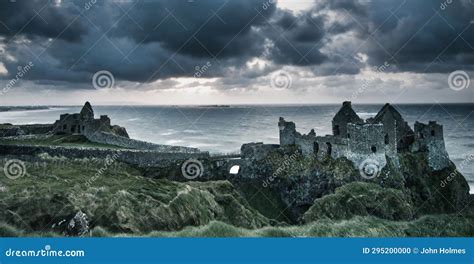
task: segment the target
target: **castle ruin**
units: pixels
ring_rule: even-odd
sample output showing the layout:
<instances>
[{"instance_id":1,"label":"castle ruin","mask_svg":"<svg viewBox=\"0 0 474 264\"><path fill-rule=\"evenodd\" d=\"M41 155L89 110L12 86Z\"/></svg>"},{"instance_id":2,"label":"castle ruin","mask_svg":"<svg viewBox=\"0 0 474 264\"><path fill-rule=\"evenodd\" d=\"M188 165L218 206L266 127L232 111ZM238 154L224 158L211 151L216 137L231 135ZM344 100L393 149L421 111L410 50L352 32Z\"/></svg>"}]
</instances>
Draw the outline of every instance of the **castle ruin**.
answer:
<instances>
[{"instance_id":1,"label":"castle ruin","mask_svg":"<svg viewBox=\"0 0 474 264\"><path fill-rule=\"evenodd\" d=\"M111 125L111 119L106 115L101 115L100 118L96 119L91 104L87 101L80 112L81 113L65 114L60 115L60 119L53 124L50 133L54 134L77 135L85 136L89 141L97 143L113 145L121 147L142 150L149 150L162 152L179 153L200 153L200 149L180 146L174 146L158 144L132 139L129 136L125 128L117 125Z\"/></svg>"},{"instance_id":2,"label":"castle ruin","mask_svg":"<svg viewBox=\"0 0 474 264\"><path fill-rule=\"evenodd\" d=\"M80 112L81 113L67 114L61 114L60 119L55 122L53 126L53 133L57 134L61 134L80 135L89 136L93 134L102 132L109 133L128 138L128 134L125 128L118 126L112 126L110 118L106 115L101 115L99 119L95 119L94 112L90 103L87 101Z\"/></svg>"},{"instance_id":3,"label":"castle ruin","mask_svg":"<svg viewBox=\"0 0 474 264\"><path fill-rule=\"evenodd\" d=\"M304 156L313 155L318 158L328 156L336 158L344 157L351 160L357 168L368 159L377 164L381 170L387 163L387 156L398 166L398 154L405 152L427 152L429 165L433 170L440 170L450 165L449 157L445 147L443 135L443 127L432 120L427 124L416 122L413 130L394 107L388 103L372 118L362 120L352 108L351 102L345 101L332 120L332 135L317 136L313 128L308 134L302 134L297 131L295 123L287 121L281 116L278 123L280 147L291 146L296 146ZM265 145L260 144L248 145L242 147L243 156L249 156L249 149L260 148Z\"/></svg>"}]
</instances>

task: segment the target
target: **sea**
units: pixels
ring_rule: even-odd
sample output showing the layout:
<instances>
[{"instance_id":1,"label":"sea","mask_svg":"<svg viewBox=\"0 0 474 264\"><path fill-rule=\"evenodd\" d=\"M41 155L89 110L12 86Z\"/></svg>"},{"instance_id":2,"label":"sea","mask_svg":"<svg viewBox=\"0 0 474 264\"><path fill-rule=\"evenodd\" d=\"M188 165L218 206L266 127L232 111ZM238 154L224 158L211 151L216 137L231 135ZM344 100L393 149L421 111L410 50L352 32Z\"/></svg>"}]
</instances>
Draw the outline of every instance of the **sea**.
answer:
<instances>
[{"instance_id":1,"label":"sea","mask_svg":"<svg viewBox=\"0 0 474 264\"><path fill-rule=\"evenodd\" d=\"M295 122L298 132L307 133L312 129L319 135L331 134L331 120L341 105L336 105L222 105L200 106L136 106L132 105L114 106L93 106L96 116L103 115L108 115L114 124L126 127L131 138L162 144L194 147L217 154L225 154L238 153L242 144L252 142L279 143L278 119L283 116L285 120ZM468 180L473 193L474 187L474 104L403 104L395 106L412 128L415 121L425 122L436 121L443 125L446 148L452 161L456 164L458 169ZM51 123L58 119L60 114L67 113L75 113L80 111L81 106L55 106L45 110L14 111L0 112L0 123L26 124L43 123ZM355 105L352 106L362 119L373 117L383 105Z\"/></svg>"}]
</instances>

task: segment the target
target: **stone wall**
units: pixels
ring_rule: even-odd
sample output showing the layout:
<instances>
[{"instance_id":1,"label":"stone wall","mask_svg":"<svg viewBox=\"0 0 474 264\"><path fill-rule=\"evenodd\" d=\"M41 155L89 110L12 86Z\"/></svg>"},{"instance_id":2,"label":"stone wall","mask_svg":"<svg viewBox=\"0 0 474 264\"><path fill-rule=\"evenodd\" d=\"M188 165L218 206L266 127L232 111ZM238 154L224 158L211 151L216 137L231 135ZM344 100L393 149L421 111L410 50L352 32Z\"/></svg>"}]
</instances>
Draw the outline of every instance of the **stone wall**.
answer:
<instances>
[{"instance_id":1,"label":"stone wall","mask_svg":"<svg viewBox=\"0 0 474 264\"><path fill-rule=\"evenodd\" d=\"M302 134L296 131L295 122L289 122L285 121L281 116L279 122L280 138L280 146L297 145L300 149L303 155L307 156L310 155L315 154L316 133L312 130L307 134Z\"/></svg>"},{"instance_id":2,"label":"stone wall","mask_svg":"<svg viewBox=\"0 0 474 264\"><path fill-rule=\"evenodd\" d=\"M308 156L314 154L315 154L315 137L303 136L299 137L296 137L295 139L295 143L299 148L304 156Z\"/></svg>"},{"instance_id":3,"label":"stone wall","mask_svg":"<svg viewBox=\"0 0 474 264\"><path fill-rule=\"evenodd\" d=\"M163 167L175 164L178 161L183 161L189 159L209 160L210 158L209 153L205 152L197 153L165 153L153 151L127 150L114 150L106 149L84 148L61 147L45 146L26 146L4 145L0 145L0 155L37 155L42 153L46 153L51 156L60 156L70 158L99 158L116 157L116 160L141 167Z\"/></svg>"},{"instance_id":4,"label":"stone wall","mask_svg":"<svg viewBox=\"0 0 474 264\"><path fill-rule=\"evenodd\" d=\"M110 133L102 132L97 132L95 133L86 133L85 135L90 141L98 143L113 145L127 148L143 150L150 150L162 152L169 152L192 153L199 153L200 151L199 149L179 146L161 145L138 140L132 139L125 137L115 135Z\"/></svg>"},{"instance_id":5,"label":"stone wall","mask_svg":"<svg viewBox=\"0 0 474 264\"><path fill-rule=\"evenodd\" d=\"M84 135L91 141L97 143L113 145L121 147L142 150L150 150L162 152L170 152L193 153L200 153L199 149L195 148L155 144L148 142L127 138L129 137L119 136L111 133L103 132L98 132L92 133L85 131ZM8 137L28 135L45 135L53 132L54 128L54 124L39 124L35 125L4 125L0 130L0 137ZM117 130L121 130L119 126ZM126 131L122 132L126 134Z\"/></svg>"},{"instance_id":6,"label":"stone wall","mask_svg":"<svg viewBox=\"0 0 474 264\"><path fill-rule=\"evenodd\" d=\"M322 158L326 156L330 156L334 158L338 158L344 156L347 151L347 139L335 137L331 135L328 135L324 136L320 136L316 137L316 143L315 147L318 149L315 152L318 158Z\"/></svg>"}]
</instances>

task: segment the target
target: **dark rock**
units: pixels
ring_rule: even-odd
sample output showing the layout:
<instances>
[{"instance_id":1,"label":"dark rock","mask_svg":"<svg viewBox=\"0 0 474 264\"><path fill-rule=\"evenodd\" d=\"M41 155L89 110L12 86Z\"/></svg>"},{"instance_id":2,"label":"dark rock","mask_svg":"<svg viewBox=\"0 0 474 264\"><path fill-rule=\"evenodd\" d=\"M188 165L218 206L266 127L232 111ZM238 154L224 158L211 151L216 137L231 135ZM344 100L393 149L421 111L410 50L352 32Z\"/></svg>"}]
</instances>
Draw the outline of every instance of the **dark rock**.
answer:
<instances>
[{"instance_id":1,"label":"dark rock","mask_svg":"<svg viewBox=\"0 0 474 264\"><path fill-rule=\"evenodd\" d=\"M75 216L69 221L65 231L65 235L70 236L81 236L85 235L90 232L89 231L89 222L86 214L81 211L78 211Z\"/></svg>"}]
</instances>

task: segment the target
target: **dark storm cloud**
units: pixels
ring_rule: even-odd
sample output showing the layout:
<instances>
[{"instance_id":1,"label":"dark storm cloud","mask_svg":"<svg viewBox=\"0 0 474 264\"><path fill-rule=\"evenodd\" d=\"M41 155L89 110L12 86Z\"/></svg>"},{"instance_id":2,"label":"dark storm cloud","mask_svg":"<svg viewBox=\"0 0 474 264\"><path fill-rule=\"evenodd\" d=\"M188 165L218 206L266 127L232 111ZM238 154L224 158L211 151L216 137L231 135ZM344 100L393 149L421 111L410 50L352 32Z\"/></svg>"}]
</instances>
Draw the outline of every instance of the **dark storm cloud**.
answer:
<instances>
[{"instance_id":1,"label":"dark storm cloud","mask_svg":"<svg viewBox=\"0 0 474 264\"><path fill-rule=\"evenodd\" d=\"M262 30L273 43L269 50L268 59L274 61L279 64L288 64L304 66L305 65L315 65L323 63L328 57L321 53L320 49L324 44L323 38L325 37L324 20L322 16L312 16L311 12L305 12L297 17L288 11L279 11L272 20L268 22Z\"/></svg>"},{"instance_id":2,"label":"dark storm cloud","mask_svg":"<svg viewBox=\"0 0 474 264\"><path fill-rule=\"evenodd\" d=\"M268 0L151 1L90 1L80 0L68 1L18 0L12 3L5 1L0 2L0 38L0 61L8 71L8 75L0 78L13 79L18 67L32 61L35 66L24 78L44 83L58 84L73 83L72 88L90 87L92 75L99 70L107 70L113 73L117 82L122 81L141 83L174 77L192 77L206 65L210 65L199 76L232 78L221 82L232 87L244 87L260 76L264 76L281 67L290 65L309 69L316 75L358 74L367 64L380 65L387 61L392 65L391 71L445 72L457 69L472 69L474 62L473 0L454 1L441 9L442 1L407 1L383 0L378 1L334 0L315 1L313 8L297 13L279 9ZM264 59L271 64L263 68L249 66L249 62L256 58ZM367 54L367 60L361 59L358 53Z\"/></svg>"},{"instance_id":3,"label":"dark storm cloud","mask_svg":"<svg viewBox=\"0 0 474 264\"><path fill-rule=\"evenodd\" d=\"M215 1L199 2L179 1L154 1L90 2L82 1L68 2L68 8L57 7L56 12L73 8L81 11L81 22L88 26L87 34L81 36L81 40L73 43L58 38L51 42L46 38L38 39L43 33L38 31L36 35L26 35L31 39L36 38L34 43L17 38L15 43L11 42L6 46L4 54L0 56L11 77L18 66L33 60L36 66L25 78L35 80L45 79L52 80L90 83L91 76L98 70L110 70L117 80L123 80L141 82L150 82L158 79L174 77L193 77L199 68L208 63L213 64L201 76L206 77L221 76L230 67L239 67L252 57L259 56L263 51L264 36L258 33L256 29L266 17L270 17L275 10L275 5L260 1ZM15 60L7 60L7 54Z\"/></svg>"},{"instance_id":4,"label":"dark storm cloud","mask_svg":"<svg viewBox=\"0 0 474 264\"><path fill-rule=\"evenodd\" d=\"M122 10L130 10L128 14L129 18L120 21L114 34L121 36L125 35L133 37L136 42L158 42L165 48L171 51L198 57L218 56L222 58L247 55L258 55L262 49L263 38L257 34L252 27L257 27L263 23L267 17L271 17L276 8L274 4L269 4L264 1L246 0L234 1L222 0L190 1L183 0L179 1L146 1L126 4L121 7Z\"/></svg>"},{"instance_id":5,"label":"dark storm cloud","mask_svg":"<svg viewBox=\"0 0 474 264\"><path fill-rule=\"evenodd\" d=\"M369 62L373 65L379 65L385 61L389 61L396 65L399 70L419 72L447 72L459 69L470 70L474 69L474 23L474 1L470 0L450 1L405 1L386 0L382 1L372 1L368 7L370 11L367 27L368 32L373 35L373 40L369 41L367 52L369 56Z\"/></svg>"},{"instance_id":6,"label":"dark storm cloud","mask_svg":"<svg viewBox=\"0 0 474 264\"><path fill-rule=\"evenodd\" d=\"M363 66L360 62L356 60L351 52L352 43L348 48L346 43L333 39L339 35L354 31L357 27L354 22L345 18L345 12L351 12L351 10L342 10L342 7L353 8L361 8L359 4L351 5L338 5L332 1L322 1L316 3L311 9L295 14L286 10L278 10L272 18L262 29L271 43L266 54L266 59L280 65L290 65L308 67L315 75L357 74ZM358 10L353 12L357 14L362 14L362 11ZM329 13L333 16L339 19L331 19Z\"/></svg>"},{"instance_id":7,"label":"dark storm cloud","mask_svg":"<svg viewBox=\"0 0 474 264\"><path fill-rule=\"evenodd\" d=\"M76 19L78 12L71 3L65 3L60 7L55 5L55 2L50 0L26 0L10 1L4 0L0 2L0 35L8 37L23 35L31 37L38 36L52 38L59 38L71 41L78 41L87 29L80 21Z\"/></svg>"}]
</instances>

